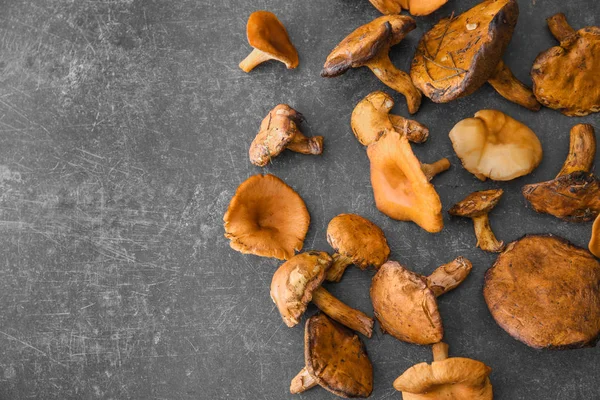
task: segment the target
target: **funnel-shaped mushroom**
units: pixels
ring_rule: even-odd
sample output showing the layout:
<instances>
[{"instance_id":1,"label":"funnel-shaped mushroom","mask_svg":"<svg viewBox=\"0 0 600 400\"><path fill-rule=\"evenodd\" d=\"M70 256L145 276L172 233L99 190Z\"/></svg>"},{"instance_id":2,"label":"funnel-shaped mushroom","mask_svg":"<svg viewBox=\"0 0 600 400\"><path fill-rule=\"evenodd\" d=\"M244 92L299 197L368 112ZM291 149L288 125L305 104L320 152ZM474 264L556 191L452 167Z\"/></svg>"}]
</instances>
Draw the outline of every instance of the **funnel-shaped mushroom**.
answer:
<instances>
[{"instance_id":1,"label":"funnel-shaped mushroom","mask_svg":"<svg viewBox=\"0 0 600 400\"><path fill-rule=\"evenodd\" d=\"M364 270L369 266L373 266L378 269L388 258L390 251L386 238L382 230L376 225L367 219L355 214L340 214L332 219L329 223L327 230L327 239L332 248L337 252L333 256L333 263L326 273L326 279L329 281L339 282L345 270L349 265L353 264Z\"/></svg>"},{"instance_id":2,"label":"funnel-shaped mushroom","mask_svg":"<svg viewBox=\"0 0 600 400\"><path fill-rule=\"evenodd\" d=\"M496 189L494 190L479 191L470 194L464 199L452 207L449 211L451 215L470 218L473 220L475 232L477 239L477 246L483 250L491 252L501 252L504 248L504 243L497 240L490 226L488 214L498 203L503 193L503 189Z\"/></svg>"},{"instance_id":3,"label":"funnel-shaped mushroom","mask_svg":"<svg viewBox=\"0 0 600 400\"><path fill-rule=\"evenodd\" d=\"M373 324L373 320L363 313L346 305L337 299L321 286L327 270L332 262L332 258L325 252L310 251L296 255L280 266L273 276L270 291L271 298L276 305L286 325L290 327L297 325L311 300L321 310L335 320L371 338Z\"/></svg>"},{"instance_id":4,"label":"funnel-shaped mushroom","mask_svg":"<svg viewBox=\"0 0 600 400\"><path fill-rule=\"evenodd\" d=\"M269 112L269 114L262 121L259 132L251 144L249 151L250 160L254 164L261 167L267 165L273 158L277 156L286 149L303 154L321 154L323 149L323 136L317 136L309 138L303 135L298 126L301 122L303 118L301 114L286 104L279 104Z\"/></svg>"},{"instance_id":5,"label":"funnel-shaped mushroom","mask_svg":"<svg viewBox=\"0 0 600 400\"><path fill-rule=\"evenodd\" d=\"M230 246L241 253L281 259L289 259L294 255L294 251L300 251L310 223L310 216L303 200L295 191L280 179L272 175L253 175L240 185L231 201L224 217L225 237L230 239Z\"/></svg>"},{"instance_id":6,"label":"funnel-shaped mushroom","mask_svg":"<svg viewBox=\"0 0 600 400\"><path fill-rule=\"evenodd\" d=\"M499 255L495 263L486 273L483 293L490 312L498 324L514 338L533 348L564 349L594 346L600 335L600 262L585 249L577 247L563 239L551 236L529 235L508 245L505 251Z\"/></svg>"},{"instance_id":7,"label":"funnel-shaped mushroom","mask_svg":"<svg viewBox=\"0 0 600 400\"><path fill-rule=\"evenodd\" d=\"M532 67L531 74L533 81L533 89L536 97L543 105L560 111L567 116L583 116L600 110L600 27L588 27L575 31L568 23L564 14L560 13L546 19L552 35L560 42L559 46L553 47L539 54Z\"/></svg>"},{"instance_id":8,"label":"funnel-shaped mushroom","mask_svg":"<svg viewBox=\"0 0 600 400\"><path fill-rule=\"evenodd\" d=\"M406 97L408 109L411 114L418 111L421 101L421 93L416 89L408 75L394 66L391 61L388 54L391 46L398 44L406 35L416 27L415 21L410 17L402 15L380 17L360 27L347 36L328 56L321 74L324 77L335 77L345 73L348 69L366 66L385 84L391 88L401 93Z\"/></svg>"},{"instance_id":9,"label":"funnel-shaped mushroom","mask_svg":"<svg viewBox=\"0 0 600 400\"><path fill-rule=\"evenodd\" d=\"M247 23L247 38L249 43L254 49L238 66L245 72L249 72L261 63L271 60L276 60L285 64L289 70L298 66L298 53L294 46L289 39L288 34L284 26L273 13L266 11L256 11L251 14Z\"/></svg>"},{"instance_id":10,"label":"funnel-shaped mushroom","mask_svg":"<svg viewBox=\"0 0 600 400\"><path fill-rule=\"evenodd\" d=\"M457 287L470 273L472 266L468 260L462 257L458 257L453 261L438 268L427 278L406 269L397 262L389 261L382 265L374 277L371 284L370 293L376 318L380 323L383 330L398 339L406 342L420 344L432 344L441 341L443 337L443 329L442 320L438 310L437 297Z\"/></svg>"},{"instance_id":11,"label":"funnel-shaped mushroom","mask_svg":"<svg viewBox=\"0 0 600 400\"><path fill-rule=\"evenodd\" d=\"M523 195L530 203L535 211L542 213L547 213L562 219L575 222L584 222L593 220L600 212L600 180L590 171L594 161L596 149L596 141L593 126L586 124L577 124L570 130L570 147L569 154L561 170L555 179L541 183L525 185L522 190Z\"/></svg>"},{"instance_id":12,"label":"funnel-shaped mushroom","mask_svg":"<svg viewBox=\"0 0 600 400\"><path fill-rule=\"evenodd\" d=\"M489 179L503 181L511 180L529 173L538 166L542 159L543 151L539 140L535 133L524 124L497 110L480 110L471 118L463 119L455 125L449 134L454 150L465 168L481 180Z\"/></svg>"},{"instance_id":13,"label":"funnel-shaped mushroom","mask_svg":"<svg viewBox=\"0 0 600 400\"><path fill-rule=\"evenodd\" d=\"M433 345L434 360L431 364L423 363L412 366L394 381L393 385L395 389L402 392L403 400L430 400L437 399L460 400L493 400L493 389L488 377L492 369L480 361L459 357L448 358L448 345L441 342Z\"/></svg>"},{"instance_id":14,"label":"funnel-shaped mushroom","mask_svg":"<svg viewBox=\"0 0 600 400\"><path fill-rule=\"evenodd\" d=\"M373 385L373 368L363 343L356 334L332 320L323 314L317 314L307 320L305 328L305 366L292 381L290 387L290 393L295 394L300 393L313 387L318 384L325 389L338 396L346 398L365 398L371 394Z\"/></svg>"},{"instance_id":15,"label":"funnel-shaped mushroom","mask_svg":"<svg viewBox=\"0 0 600 400\"><path fill-rule=\"evenodd\" d=\"M378 9L382 13L387 15L396 14L400 14L403 9L408 10L409 13L416 16L424 16L432 13L444 5L449 0L369 0L374 7Z\"/></svg>"},{"instance_id":16,"label":"funnel-shaped mushroom","mask_svg":"<svg viewBox=\"0 0 600 400\"><path fill-rule=\"evenodd\" d=\"M516 0L487 0L459 15L443 19L422 37L418 45L412 64L410 74L415 86L434 102L443 103L471 94L487 81L505 98L533 110L538 110L540 106L529 89L515 78L501 58L512 36L519 12Z\"/></svg>"},{"instance_id":17,"label":"funnel-shaped mushroom","mask_svg":"<svg viewBox=\"0 0 600 400\"><path fill-rule=\"evenodd\" d=\"M596 257L600 258L600 214L593 223L591 238L588 246L591 253L595 255Z\"/></svg>"}]
</instances>

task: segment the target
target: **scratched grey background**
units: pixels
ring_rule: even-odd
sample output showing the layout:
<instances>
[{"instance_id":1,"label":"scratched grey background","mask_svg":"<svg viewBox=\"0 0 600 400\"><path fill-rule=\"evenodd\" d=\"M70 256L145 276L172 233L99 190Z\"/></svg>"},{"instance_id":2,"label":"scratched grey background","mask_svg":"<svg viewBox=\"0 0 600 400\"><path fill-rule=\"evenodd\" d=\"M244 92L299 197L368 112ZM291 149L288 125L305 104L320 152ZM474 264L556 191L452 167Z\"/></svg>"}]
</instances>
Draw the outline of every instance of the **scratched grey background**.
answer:
<instances>
[{"instance_id":1,"label":"scratched grey background","mask_svg":"<svg viewBox=\"0 0 600 400\"><path fill-rule=\"evenodd\" d=\"M600 399L600 350L534 351L512 339L493 322L481 295L482 278L496 256L477 250L470 220L445 217L445 230L432 236L411 223L392 221L374 208L366 153L353 136L348 123L353 106L370 91L385 88L364 68L334 79L320 79L319 72L328 53L348 32L379 15L366 0L257 1L0 0L0 399L288 399L289 380L303 367L303 327L285 328L269 297L270 277L280 262L236 253L223 237L222 217L237 185L254 173L269 172L282 178L303 196L313 219L304 248L330 250L324 235L328 221L342 211L363 214L384 229L392 249L391 258L425 275L458 255L469 257L475 267L463 285L439 300L451 354L479 359L494 368L491 377L497 399ZM431 140L414 148L423 162L449 157L453 168L434 180L445 210L471 191L502 186L507 192L490 219L498 237L508 242L533 232L558 234L584 247L592 224L569 224L531 211L520 194L520 186L554 177L567 153L569 128L577 122L599 123L598 115L575 119L545 108L536 114L510 103L485 86L472 96L441 106L425 100L415 118L431 127ZM507 183L479 182L461 167L446 136L453 124L483 108L497 108L526 123L540 136L546 154L540 167L529 176ZM556 44L546 28L545 18L562 10L575 28L600 23L600 1L519 0L521 16L505 59L518 77L530 84L529 69L538 52ZM319 157L286 153L262 170L248 163L247 148L268 110L283 101L306 115L305 134L325 136L325 153ZM246 75L236 66L250 50L244 34L247 15L258 9L273 10L283 21L300 54L300 68L288 71L279 63L267 63ZM373 339L365 341L375 369L374 399L400 398L390 385L408 366L430 359L430 348L406 344L380 333L377 325ZM394 63L406 71L419 37L439 18L471 8L478 0L452 0L431 16L418 19L418 28L391 52ZM372 315L368 292L372 273L350 268L341 283L327 288L351 305ZM318 399L334 397L322 389L316 388L294 398ZM407 116L403 96L395 94L397 113Z\"/></svg>"}]
</instances>

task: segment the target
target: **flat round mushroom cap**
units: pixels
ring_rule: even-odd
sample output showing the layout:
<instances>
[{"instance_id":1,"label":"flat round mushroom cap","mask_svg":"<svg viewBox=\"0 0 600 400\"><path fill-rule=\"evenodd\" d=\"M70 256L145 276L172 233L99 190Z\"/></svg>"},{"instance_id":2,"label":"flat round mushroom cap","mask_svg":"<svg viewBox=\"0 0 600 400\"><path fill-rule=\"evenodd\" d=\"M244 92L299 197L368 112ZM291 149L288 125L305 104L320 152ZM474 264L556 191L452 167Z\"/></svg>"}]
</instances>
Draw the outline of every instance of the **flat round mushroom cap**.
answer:
<instances>
[{"instance_id":1,"label":"flat round mushroom cap","mask_svg":"<svg viewBox=\"0 0 600 400\"><path fill-rule=\"evenodd\" d=\"M367 397L371 394L373 386L373 368L365 348L358 335L329 318L324 314L320 313L308 319L305 328L305 360L307 372L314 377L320 386L337 395L346 398Z\"/></svg>"},{"instance_id":2,"label":"flat round mushroom cap","mask_svg":"<svg viewBox=\"0 0 600 400\"><path fill-rule=\"evenodd\" d=\"M453 18L445 18L439 22L420 39L412 64L410 74L415 86L434 102L443 103L471 94L486 82L493 74L511 37L518 18L518 3L514 0L488 0Z\"/></svg>"},{"instance_id":3,"label":"flat round mushroom cap","mask_svg":"<svg viewBox=\"0 0 600 400\"><path fill-rule=\"evenodd\" d=\"M472 193L451 208L448 212L452 215L466 217L476 217L490 212L497 204L503 194L503 189L493 189L491 190L480 191Z\"/></svg>"},{"instance_id":4,"label":"flat round mushroom cap","mask_svg":"<svg viewBox=\"0 0 600 400\"><path fill-rule=\"evenodd\" d=\"M297 68L299 61L297 50L291 42L284 26L273 13L266 11L256 11L251 14L247 23L247 37L250 45L255 48L286 64L288 69Z\"/></svg>"},{"instance_id":5,"label":"flat round mushroom cap","mask_svg":"<svg viewBox=\"0 0 600 400\"><path fill-rule=\"evenodd\" d=\"M386 261L389 255L390 251L386 238L382 230L376 225L367 219L355 214L340 214L332 219L329 223L327 230L327 239L330 245L340 254L352 259L353 264L365 270L368 266L379 267Z\"/></svg>"},{"instance_id":6,"label":"flat round mushroom cap","mask_svg":"<svg viewBox=\"0 0 600 400\"><path fill-rule=\"evenodd\" d=\"M398 339L406 342L420 344L431 344L439 342L443 337L443 327L441 317L439 313L435 293L427 286L426 278L408 270L395 261L388 261L381 267L373 278L370 291L375 316L381 325L383 330Z\"/></svg>"},{"instance_id":7,"label":"flat round mushroom cap","mask_svg":"<svg viewBox=\"0 0 600 400\"><path fill-rule=\"evenodd\" d=\"M492 315L498 324L513 337L531 347L536 348L562 349L594 346L600 334L600 262L586 250L575 246L564 239L552 236L529 235L509 245L485 275L484 292L485 300Z\"/></svg>"},{"instance_id":8,"label":"flat round mushroom cap","mask_svg":"<svg viewBox=\"0 0 600 400\"><path fill-rule=\"evenodd\" d=\"M287 145L293 138L297 131L297 126L302 118L301 114L286 104L279 104L269 112L269 114L262 120L258 135L253 140L249 149L249 156L252 163L259 166L264 166L272 159L285 150Z\"/></svg>"},{"instance_id":9,"label":"flat round mushroom cap","mask_svg":"<svg viewBox=\"0 0 600 400\"><path fill-rule=\"evenodd\" d=\"M336 46L328 56L321 74L324 77L335 77L345 73L348 69L362 66L367 62L379 54L380 50L390 47L398 43L411 31L417 26L415 20L408 16L402 15L389 15L380 17L358 28L350 34Z\"/></svg>"},{"instance_id":10,"label":"flat round mushroom cap","mask_svg":"<svg viewBox=\"0 0 600 400\"><path fill-rule=\"evenodd\" d=\"M396 390L402 391L403 400L437 400L441 399L456 400L493 400L493 389L488 377L491 372L491 368L479 361L466 358L456 357L439 361L435 361L430 364L424 363L417 364L410 368L394 381L393 385Z\"/></svg>"},{"instance_id":11,"label":"flat round mushroom cap","mask_svg":"<svg viewBox=\"0 0 600 400\"><path fill-rule=\"evenodd\" d=\"M271 174L263 175L258 174L250 177L239 186L230 203L224 218L225 237L230 239L230 246L241 253L281 259L289 259L294 255L294 251L300 251L310 223L310 216L303 200L294 190L277 177Z\"/></svg>"},{"instance_id":12,"label":"flat round mushroom cap","mask_svg":"<svg viewBox=\"0 0 600 400\"><path fill-rule=\"evenodd\" d=\"M292 327L298 324L308 304L312 299L312 292L321 285L325 277L325 273L331 264L332 258L325 252L310 251L296 255L280 266L274 274L271 283L270 294L271 298L276 305L283 319L287 326Z\"/></svg>"}]
</instances>

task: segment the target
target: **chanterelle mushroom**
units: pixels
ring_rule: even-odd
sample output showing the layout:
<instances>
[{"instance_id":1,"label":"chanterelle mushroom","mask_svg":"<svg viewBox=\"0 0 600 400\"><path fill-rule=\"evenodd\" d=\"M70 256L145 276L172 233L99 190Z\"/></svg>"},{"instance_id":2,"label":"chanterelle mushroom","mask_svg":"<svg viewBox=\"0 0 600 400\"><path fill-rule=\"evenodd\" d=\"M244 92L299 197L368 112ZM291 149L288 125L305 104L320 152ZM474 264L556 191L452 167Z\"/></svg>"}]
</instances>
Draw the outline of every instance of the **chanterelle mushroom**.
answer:
<instances>
[{"instance_id":1,"label":"chanterelle mushroom","mask_svg":"<svg viewBox=\"0 0 600 400\"><path fill-rule=\"evenodd\" d=\"M465 168L481 180L489 179L503 181L511 180L529 173L538 166L542 159L543 152L540 141L534 132L522 123L497 110L480 110L471 118L463 119L455 125L449 134L454 150Z\"/></svg>"},{"instance_id":2,"label":"chanterelle mushroom","mask_svg":"<svg viewBox=\"0 0 600 400\"><path fill-rule=\"evenodd\" d=\"M332 258L325 252L310 251L296 255L279 267L272 277L270 294L273 301L276 305L286 325L290 327L297 325L311 300L321 310L335 320L371 338L373 324L373 320L363 313L346 305L337 299L321 286L327 270L332 262Z\"/></svg>"},{"instance_id":3,"label":"chanterelle mushroom","mask_svg":"<svg viewBox=\"0 0 600 400\"><path fill-rule=\"evenodd\" d=\"M247 23L247 38L249 43L254 49L238 66L245 72L249 72L261 63L271 60L276 60L285 64L289 70L298 66L298 53L294 46L289 39L288 34L284 26L273 13L266 11L256 11L251 14Z\"/></svg>"},{"instance_id":4,"label":"chanterelle mushroom","mask_svg":"<svg viewBox=\"0 0 600 400\"><path fill-rule=\"evenodd\" d=\"M412 366L394 381L393 385L395 389L402 392L403 400L430 400L437 399L460 400L493 400L493 390L488 376L492 369L480 361L459 357L448 358L448 345L442 342L433 345L433 360L432 364L422 363Z\"/></svg>"},{"instance_id":5,"label":"chanterelle mushroom","mask_svg":"<svg viewBox=\"0 0 600 400\"><path fill-rule=\"evenodd\" d=\"M251 144L249 151L250 160L254 164L261 167L266 165L275 157L286 149L304 154L321 154L323 149L323 136L317 136L309 138L303 135L298 126L302 120L302 115L288 105L284 104L279 104L269 112L269 114L262 121L259 132Z\"/></svg>"},{"instance_id":6,"label":"chanterelle mushroom","mask_svg":"<svg viewBox=\"0 0 600 400\"><path fill-rule=\"evenodd\" d=\"M559 46L553 47L539 54L534 62L531 72L534 94L543 105L560 111L567 116L583 116L600 110L600 27L588 27L575 31L568 23L564 14L560 13L546 19L552 35L560 42Z\"/></svg>"},{"instance_id":7,"label":"chanterelle mushroom","mask_svg":"<svg viewBox=\"0 0 600 400\"><path fill-rule=\"evenodd\" d=\"M514 338L533 348L561 349L586 347L595 345L600 335L600 263L586 250L575 246L563 239L551 236L529 235L508 245L485 275L484 292L485 300L492 315L498 324Z\"/></svg>"},{"instance_id":8,"label":"chanterelle mushroom","mask_svg":"<svg viewBox=\"0 0 600 400\"><path fill-rule=\"evenodd\" d=\"M501 58L512 36L519 12L516 0L486 0L460 15L443 19L421 38L412 63L410 74L415 86L434 102L443 103L471 94L487 81L505 98L533 110L541 108L530 90L515 78Z\"/></svg>"},{"instance_id":9,"label":"chanterelle mushroom","mask_svg":"<svg viewBox=\"0 0 600 400\"><path fill-rule=\"evenodd\" d=\"M345 270L349 265L353 264L362 269L372 266L379 268L388 258L390 251L386 238L382 230L376 225L365 218L355 214L340 214L332 219L329 223L327 230L327 239L330 245L334 248L336 252L333 256L333 263L326 273L326 279L329 281L339 282Z\"/></svg>"},{"instance_id":10,"label":"chanterelle mushroom","mask_svg":"<svg viewBox=\"0 0 600 400\"><path fill-rule=\"evenodd\" d=\"M388 54L391 46L398 44L406 35L416 27L415 21L410 17L402 15L381 16L371 22L360 27L347 36L328 56L321 74L324 77L335 77L345 73L348 69L366 66L385 84L391 88L403 94L406 98L408 109L411 114L418 112L421 101L421 94L413 84L408 74L396 68L392 63Z\"/></svg>"},{"instance_id":11,"label":"chanterelle mushroom","mask_svg":"<svg viewBox=\"0 0 600 400\"><path fill-rule=\"evenodd\" d=\"M591 253L595 255L596 257L600 258L600 214L593 223L592 232L589 244L588 246Z\"/></svg>"},{"instance_id":12,"label":"chanterelle mushroom","mask_svg":"<svg viewBox=\"0 0 600 400\"><path fill-rule=\"evenodd\" d=\"M403 9L408 10L409 13L416 16L423 16L428 15L435 11L444 5L449 0L369 0L375 8L376 8L382 13L388 15L395 14L399 14Z\"/></svg>"},{"instance_id":13,"label":"chanterelle mushroom","mask_svg":"<svg viewBox=\"0 0 600 400\"><path fill-rule=\"evenodd\" d=\"M570 147L569 154L561 170L555 179L540 183L525 185L522 190L523 195L530 203L535 211L542 213L547 213L565 220L577 222L592 221L600 212L600 180L590 171L594 161L596 150L596 141L593 126L586 124L577 124L570 130Z\"/></svg>"},{"instance_id":14,"label":"chanterelle mushroom","mask_svg":"<svg viewBox=\"0 0 600 400\"><path fill-rule=\"evenodd\" d=\"M449 211L451 215L471 218L473 220L475 232L477 239L477 246L486 251L495 252L501 252L504 248L504 243L497 240L490 226L489 221L488 214L497 204L503 193L503 189L480 191L472 193L464 199L452 207Z\"/></svg>"},{"instance_id":15,"label":"chanterelle mushroom","mask_svg":"<svg viewBox=\"0 0 600 400\"><path fill-rule=\"evenodd\" d=\"M294 251L300 251L310 223L310 216L303 200L294 190L273 174L251 176L239 186L224 216L225 237L230 239L230 246L241 253L281 259L289 259L294 255Z\"/></svg>"},{"instance_id":16,"label":"chanterelle mushroom","mask_svg":"<svg viewBox=\"0 0 600 400\"><path fill-rule=\"evenodd\" d=\"M398 339L406 342L420 344L432 344L441 341L443 337L443 327L441 317L438 310L437 297L457 287L470 273L472 266L468 260L462 257L458 257L453 261L438 268L427 278L406 269L396 261L389 261L382 265L372 280L370 294L376 318L380 323L383 330Z\"/></svg>"},{"instance_id":17,"label":"chanterelle mushroom","mask_svg":"<svg viewBox=\"0 0 600 400\"><path fill-rule=\"evenodd\" d=\"M291 381L290 390L292 394L302 393L318 384L325 389L338 396L346 398L365 398L371 394L373 385L373 368L363 343L358 336L351 331L331 320L325 314L317 314L307 320L305 328L305 366Z\"/></svg>"}]
</instances>

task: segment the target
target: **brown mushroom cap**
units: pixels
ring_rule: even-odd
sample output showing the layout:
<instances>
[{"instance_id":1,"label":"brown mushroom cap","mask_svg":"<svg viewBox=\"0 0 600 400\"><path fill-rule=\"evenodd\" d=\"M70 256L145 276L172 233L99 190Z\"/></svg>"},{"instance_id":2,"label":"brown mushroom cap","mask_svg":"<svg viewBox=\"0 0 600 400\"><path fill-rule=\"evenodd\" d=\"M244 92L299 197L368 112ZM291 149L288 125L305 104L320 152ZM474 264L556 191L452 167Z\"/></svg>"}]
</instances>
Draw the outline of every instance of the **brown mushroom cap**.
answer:
<instances>
[{"instance_id":1,"label":"brown mushroom cap","mask_svg":"<svg viewBox=\"0 0 600 400\"><path fill-rule=\"evenodd\" d=\"M484 296L489 309L497 323L514 338L534 348L564 349L594 346L600 334L600 263L587 250L577 247L563 239L552 236L529 235L508 245L485 275Z\"/></svg>"},{"instance_id":2,"label":"brown mushroom cap","mask_svg":"<svg viewBox=\"0 0 600 400\"><path fill-rule=\"evenodd\" d=\"M408 10L412 15L419 16L424 16L430 14L445 4L449 0L370 0L374 7L378 9L382 13L387 15L394 14L399 14L404 9Z\"/></svg>"},{"instance_id":3,"label":"brown mushroom cap","mask_svg":"<svg viewBox=\"0 0 600 400\"><path fill-rule=\"evenodd\" d=\"M388 258L390 251L385 235L379 227L370 221L361 216L354 214L340 214L332 219L329 223L327 230L327 239L330 245L335 249L337 253L352 259L353 264L363 269L369 266L380 267Z\"/></svg>"},{"instance_id":4,"label":"brown mushroom cap","mask_svg":"<svg viewBox=\"0 0 600 400\"><path fill-rule=\"evenodd\" d=\"M595 255L596 257L600 258L600 214L595 220L593 224L591 236L590 241L588 247L591 253Z\"/></svg>"},{"instance_id":5,"label":"brown mushroom cap","mask_svg":"<svg viewBox=\"0 0 600 400\"><path fill-rule=\"evenodd\" d=\"M480 191L472 193L464 199L453 206L448 212L452 215L464 217L476 217L490 212L497 204L503 194L503 189L493 189L491 190Z\"/></svg>"},{"instance_id":6,"label":"brown mushroom cap","mask_svg":"<svg viewBox=\"0 0 600 400\"><path fill-rule=\"evenodd\" d=\"M307 307L308 303L312 300L312 293L320 286L324 279L326 270L331 264L332 260L330 256L324 252L311 251L296 255L280 266L274 274L272 280L270 294L272 300L277 306L282 318L288 327L292 327L298 324Z\"/></svg>"},{"instance_id":7,"label":"brown mushroom cap","mask_svg":"<svg viewBox=\"0 0 600 400\"><path fill-rule=\"evenodd\" d=\"M251 176L239 186L230 203L224 218L225 237L230 239L230 246L241 253L281 259L289 259L294 255L294 251L300 251L310 223L310 217L304 201L295 191L276 176L268 174Z\"/></svg>"},{"instance_id":8,"label":"brown mushroom cap","mask_svg":"<svg viewBox=\"0 0 600 400\"><path fill-rule=\"evenodd\" d=\"M329 318L324 314L317 314L307 320L305 330L305 356L306 370L317 382L321 386L327 390L339 396L348 398L367 397L371 394L373 386L373 368L365 348L358 335Z\"/></svg>"},{"instance_id":9,"label":"brown mushroom cap","mask_svg":"<svg viewBox=\"0 0 600 400\"><path fill-rule=\"evenodd\" d=\"M254 48L266 53L273 58L284 63L288 69L297 68L299 61L297 50L291 42L286 29L274 14L268 11L256 11L251 14L247 23L247 36L249 44Z\"/></svg>"}]
</instances>

